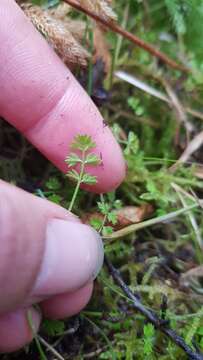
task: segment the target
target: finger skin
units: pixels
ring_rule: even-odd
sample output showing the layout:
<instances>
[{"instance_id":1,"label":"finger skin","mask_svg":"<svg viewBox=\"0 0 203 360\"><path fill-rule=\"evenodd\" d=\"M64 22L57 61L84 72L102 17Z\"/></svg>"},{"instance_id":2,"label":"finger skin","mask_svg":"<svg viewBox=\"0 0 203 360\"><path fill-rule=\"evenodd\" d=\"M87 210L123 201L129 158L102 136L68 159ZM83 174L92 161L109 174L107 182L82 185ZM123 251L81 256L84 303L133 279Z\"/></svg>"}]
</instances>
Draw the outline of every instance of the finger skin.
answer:
<instances>
[{"instance_id":1,"label":"finger skin","mask_svg":"<svg viewBox=\"0 0 203 360\"><path fill-rule=\"evenodd\" d=\"M77 314L78 313L86 306L90 299L92 294L93 288L93 283L90 283L75 292L71 293L67 293L55 296L50 299L43 301L40 305L44 316L53 319L63 319L67 317L70 317Z\"/></svg>"},{"instance_id":2,"label":"finger skin","mask_svg":"<svg viewBox=\"0 0 203 360\"><path fill-rule=\"evenodd\" d=\"M1 249L0 256L0 287L2 294L0 304L0 314L13 310L22 304L32 287L40 267L44 251L45 242L44 235L46 224L49 218L55 217L67 219L73 218L73 215L67 213L64 209L49 202L43 200L5 183L6 182L0 181L0 229L1 227L0 238Z\"/></svg>"},{"instance_id":3,"label":"finger skin","mask_svg":"<svg viewBox=\"0 0 203 360\"><path fill-rule=\"evenodd\" d=\"M76 230L81 226L79 220L64 209L57 205L48 201L27 193L0 180L0 245L1 249L0 254L0 287L1 291L0 308L0 315L9 312L13 311L24 304L30 304L29 297L39 294L43 294L43 287L38 294L36 287L36 279L38 279L42 269L42 263L47 262L47 242L46 238L47 226L53 218L55 220L61 219L64 227L64 219ZM71 267L68 274L63 275L64 281L63 287L65 292L70 288L76 290L82 286L88 281L92 274L91 264L95 264L97 260L97 247L95 251L91 250L97 238L92 237L91 244L89 241L89 237L92 233L87 232L87 227L83 230L84 225L82 225L81 241L83 244L84 257L77 246L76 237L71 241L71 233L65 234L65 249L63 244L62 252L68 256L69 252L75 256L73 267L75 266L74 274L71 274ZM62 234L57 239L57 246L59 254L60 267L56 264L57 270L49 281L53 283L55 277L58 285L58 280L57 272L62 265L62 256L60 254L61 240ZM64 266L69 269L70 264L66 264L66 258L64 258ZM57 294L54 284L51 295ZM77 283L77 288L74 288L73 277ZM48 283L45 283L45 295L47 290ZM50 272L53 267L53 262L50 263ZM84 274L86 271L87 268L87 281ZM76 260L80 258L79 265ZM86 264L87 259L87 267L82 265Z\"/></svg>"},{"instance_id":4,"label":"finger skin","mask_svg":"<svg viewBox=\"0 0 203 360\"><path fill-rule=\"evenodd\" d=\"M14 0L1 0L0 9L0 94L0 114L23 133L42 153L60 169L66 173L67 167L64 161L70 149L70 145L75 135L82 134L89 134L97 144L95 151L102 160L101 165L87 170L98 177L98 184L87 189L97 192L104 192L111 191L119 185L125 176L125 165L120 148L116 142L109 129L104 123L102 118L95 106L73 76L49 46L41 35L37 32L21 10L16 4Z\"/></svg>"},{"instance_id":5,"label":"finger skin","mask_svg":"<svg viewBox=\"0 0 203 360\"><path fill-rule=\"evenodd\" d=\"M27 344L32 341L33 337L33 333L28 321L28 312L32 323L33 328L38 331L41 319L39 312L32 308L25 309L19 310L18 311L0 316L0 353L8 352L12 352L20 349Z\"/></svg>"},{"instance_id":6,"label":"finger skin","mask_svg":"<svg viewBox=\"0 0 203 360\"><path fill-rule=\"evenodd\" d=\"M0 353L6 352L7 353L15 351L22 348L33 340L33 333L31 330L30 325L28 321L28 313L31 320L32 324L37 333L41 321L41 317L40 313L31 307L30 308L26 308L7 314L0 316ZM53 297L53 299L47 300L41 304L41 308L44 316L51 319L63 319L74 315L81 311L85 307L89 301L92 294L93 287L93 283L91 283L73 293L68 294L64 294Z\"/></svg>"}]
</instances>

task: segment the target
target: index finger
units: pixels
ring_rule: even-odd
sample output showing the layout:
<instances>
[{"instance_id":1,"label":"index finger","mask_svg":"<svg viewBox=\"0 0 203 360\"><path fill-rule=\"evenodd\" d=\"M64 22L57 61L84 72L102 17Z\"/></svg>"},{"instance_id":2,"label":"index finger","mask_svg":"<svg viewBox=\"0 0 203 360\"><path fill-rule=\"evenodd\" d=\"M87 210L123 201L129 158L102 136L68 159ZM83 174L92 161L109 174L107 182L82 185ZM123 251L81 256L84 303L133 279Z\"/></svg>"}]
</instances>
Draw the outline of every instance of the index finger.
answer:
<instances>
[{"instance_id":1,"label":"index finger","mask_svg":"<svg viewBox=\"0 0 203 360\"><path fill-rule=\"evenodd\" d=\"M91 173L97 176L98 182L91 190L98 192L105 192L110 191L117 187L123 179L125 174L125 166L121 151L110 130L104 123L101 115L86 93L77 82L71 73L53 51L42 36L38 33L17 5L14 0L1 0L0 9L0 92L0 115L22 132L28 139L36 147L63 172L67 171L66 165L64 161L70 148L71 142L76 134L87 134L91 136L97 145L95 151L102 159L102 165L91 169Z\"/></svg>"}]
</instances>

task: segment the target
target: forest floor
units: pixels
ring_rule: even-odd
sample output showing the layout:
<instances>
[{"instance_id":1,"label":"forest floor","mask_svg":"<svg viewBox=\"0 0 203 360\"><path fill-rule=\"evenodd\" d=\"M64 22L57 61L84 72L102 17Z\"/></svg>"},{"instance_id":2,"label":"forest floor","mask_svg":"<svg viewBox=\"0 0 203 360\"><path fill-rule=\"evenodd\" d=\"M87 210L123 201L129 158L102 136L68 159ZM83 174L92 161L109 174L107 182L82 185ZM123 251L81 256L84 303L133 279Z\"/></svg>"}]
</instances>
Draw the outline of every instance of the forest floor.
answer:
<instances>
[{"instance_id":1,"label":"forest floor","mask_svg":"<svg viewBox=\"0 0 203 360\"><path fill-rule=\"evenodd\" d=\"M40 353L35 340L29 347L11 355L1 355L0 360L53 359L96 359L146 360L195 359L178 346L176 341L165 333L172 328L194 355L203 352L203 219L202 212L203 180L203 65L199 51L191 46L192 31L182 13L172 14L168 1L130 1L118 0L114 6L119 22L125 29L143 39L184 67L190 68L190 72L175 69L113 31L100 34L103 43L109 43L109 49L91 43L91 33L95 33L95 25L82 14L74 10L68 16L87 23L88 45L92 53L97 52L97 63L90 61L86 71L73 70L77 77L92 95L94 101L98 104L106 122L110 126L122 148L128 167L127 177L122 185L114 193L98 196L81 190L76 200L74 211L98 229L105 215L105 206L113 218L107 220L103 229L105 252L108 259L95 283L94 294L87 308L79 316L63 321L55 322L44 320L40 335L51 347L41 344L43 354ZM75 187L36 150L8 124L0 119L0 175L4 180L12 182L28 191L45 197L67 208ZM115 266L135 298L156 317L164 321L159 327L142 311L138 311L133 302L118 283L111 264ZM106 77L99 60L101 56L106 67ZM179 23L174 25L172 16L179 16ZM185 21L185 33L181 32L181 24ZM98 209L98 201L104 205Z\"/></svg>"}]
</instances>

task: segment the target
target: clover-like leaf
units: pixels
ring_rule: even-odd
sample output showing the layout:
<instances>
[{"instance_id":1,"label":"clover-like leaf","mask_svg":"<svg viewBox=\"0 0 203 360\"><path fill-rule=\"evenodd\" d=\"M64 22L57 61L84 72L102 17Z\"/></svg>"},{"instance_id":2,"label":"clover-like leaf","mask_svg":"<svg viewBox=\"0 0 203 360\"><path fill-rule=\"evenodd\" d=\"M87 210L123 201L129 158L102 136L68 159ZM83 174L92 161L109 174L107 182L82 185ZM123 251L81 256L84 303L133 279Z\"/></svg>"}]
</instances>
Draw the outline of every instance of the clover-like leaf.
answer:
<instances>
[{"instance_id":1,"label":"clover-like leaf","mask_svg":"<svg viewBox=\"0 0 203 360\"><path fill-rule=\"evenodd\" d=\"M91 136L87 135L77 135L74 139L74 140L71 145L71 148L77 150L79 150L83 152L93 148L97 145L92 141Z\"/></svg>"},{"instance_id":2,"label":"clover-like leaf","mask_svg":"<svg viewBox=\"0 0 203 360\"><path fill-rule=\"evenodd\" d=\"M101 163L101 159L99 158L97 154L91 153L87 155L85 159L85 164L94 165L99 165Z\"/></svg>"},{"instance_id":3,"label":"clover-like leaf","mask_svg":"<svg viewBox=\"0 0 203 360\"><path fill-rule=\"evenodd\" d=\"M43 328L48 335L51 336L55 336L64 332L65 330L65 323L63 321L55 320L49 320L47 319L43 321Z\"/></svg>"},{"instance_id":4,"label":"clover-like leaf","mask_svg":"<svg viewBox=\"0 0 203 360\"><path fill-rule=\"evenodd\" d=\"M93 185L97 183L97 177L90 174L89 173L85 173L82 178L81 183L84 183L89 185Z\"/></svg>"},{"instance_id":5,"label":"clover-like leaf","mask_svg":"<svg viewBox=\"0 0 203 360\"><path fill-rule=\"evenodd\" d=\"M135 154L137 154L137 152L139 148L139 142L138 138L135 134L134 132L130 131L128 137L127 146L125 150L124 149L124 154L126 155L130 155L130 153Z\"/></svg>"},{"instance_id":6,"label":"clover-like leaf","mask_svg":"<svg viewBox=\"0 0 203 360\"><path fill-rule=\"evenodd\" d=\"M111 235L113 232L113 228L110 226L104 226L102 230L102 235L104 236Z\"/></svg>"},{"instance_id":7,"label":"clover-like leaf","mask_svg":"<svg viewBox=\"0 0 203 360\"><path fill-rule=\"evenodd\" d=\"M110 211L110 204L103 202L98 202L97 205L98 203L98 207L100 211L103 215L108 215L108 214Z\"/></svg>"},{"instance_id":8,"label":"clover-like leaf","mask_svg":"<svg viewBox=\"0 0 203 360\"><path fill-rule=\"evenodd\" d=\"M74 180L79 181L80 176L77 171L73 169L74 170L70 170L66 175L68 177Z\"/></svg>"},{"instance_id":9,"label":"clover-like leaf","mask_svg":"<svg viewBox=\"0 0 203 360\"><path fill-rule=\"evenodd\" d=\"M113 212L112 211L108 213L107 217L108 221L112 223L114 226L117 222L117 215Z\"/></svg>"},{"instance_id":10,"label":"clover-like leaf","mask_svg":"<svg viewBox=\"0 0 203 360\"><path fill-rule=\"evenodd\" d=\"M65 161L68 165L72 167L73 166L74 166L79 163L82 163L82 161L78 155L74 153L70 153L65 160Z\"/></svg>"},{"instance_id":11,"label":"clover-like leaf","mask_svg":"<svg viewBox=\"0 0 203 360\"><path fill-rule=\"evenodd\" d=\"M102 222L103 223L101 219L94 217L96 218L92 218L90 221L90 224L94 229L98 231L102 226Z\"/></svg>"}]
</instances>

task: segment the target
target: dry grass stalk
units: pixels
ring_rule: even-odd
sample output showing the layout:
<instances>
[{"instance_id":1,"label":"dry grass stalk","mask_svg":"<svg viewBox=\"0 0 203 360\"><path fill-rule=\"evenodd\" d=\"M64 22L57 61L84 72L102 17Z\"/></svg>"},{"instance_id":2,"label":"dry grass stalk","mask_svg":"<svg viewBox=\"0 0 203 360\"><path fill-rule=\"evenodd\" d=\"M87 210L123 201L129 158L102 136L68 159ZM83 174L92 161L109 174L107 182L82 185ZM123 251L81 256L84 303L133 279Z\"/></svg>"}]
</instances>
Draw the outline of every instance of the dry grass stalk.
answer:
<instances>
[{"instance_id":1,"label":"dry grass stalk","mask_svg":"<svg viewBox=\"0 0 203 360\"><path fill-rule=\"evenodd\" d=\"M203 131L202 131L196 135L191 141L186 148L180 157L177 161L170 169L170 170L175 171L180 164L186 163L191 156L203 145Z\"/></svg>"},{"instance_id":2,"label":"dry grass stalk","mask_svg":"<svg viewBox=\"0 0 203 360\"><path fill-rule=\"evenodd\" d=\"M38 6L34 6L30 4L23 4L22 7L27 16L28 16L34 25L47 39L50 44L61 58L66 64L78 64L82 66L86 66L89 55L86 49L82 47L73 35L64 24L63 20L56 19L51 15L49 11L44 10Z\"/></svg>"}]
</instances>

